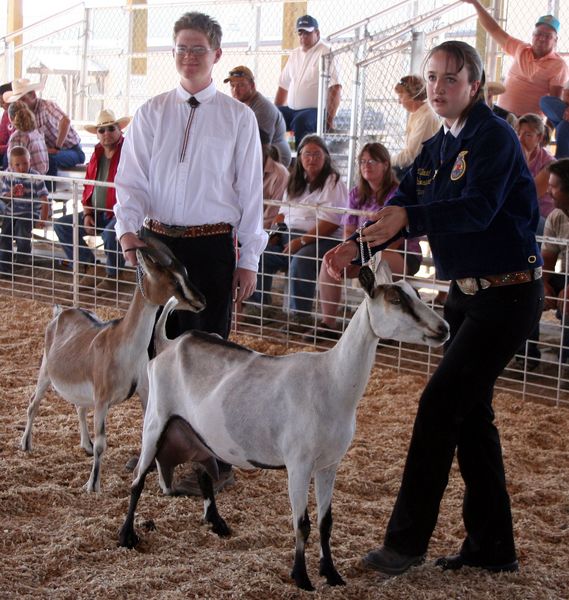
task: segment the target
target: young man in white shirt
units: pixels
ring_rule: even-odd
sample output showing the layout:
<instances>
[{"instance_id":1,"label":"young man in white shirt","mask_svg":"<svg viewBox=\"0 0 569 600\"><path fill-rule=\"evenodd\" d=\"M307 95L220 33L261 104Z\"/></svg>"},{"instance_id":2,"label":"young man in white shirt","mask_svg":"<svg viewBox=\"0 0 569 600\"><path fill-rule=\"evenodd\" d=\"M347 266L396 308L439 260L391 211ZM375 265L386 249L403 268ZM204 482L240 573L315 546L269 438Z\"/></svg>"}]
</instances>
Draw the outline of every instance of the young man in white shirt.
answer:
<instances>
[{"instance_id":1,"label":"young man in white shirt","mask_svg":"<svg viewBox=\"0 0 569 600\"><path fill-rule=\"evenodd\" d=\"M317 122L318 91L320 72L320 60L322 56L330 53L330 48L320 40L320 33L317 20L308 14L297 18L296 27L299 38L300 46L292 51L279 79L279 85L274 102L284 116L288 131L294 131L296 145L299 146L302 139L306 134L317 132ZM329 130L332 126L340 103L341 91L336 67L332 59L330 70L330 76L326 106L326 125Z\"/></svg>"},{"instance_id":2,"label":"young man in white shirt","mask_svg":"<svg viewBox=\"0 0 569 600\"><path fill-rule=\"evenodd\" d=\"M241 301L254 292L259 258L268 240L262 226L262 162L258 128L254 114L247 106L217 91L211 77L213 67L221 57L221 26L205 14L193 12L184 14L174 25L174 42L173 57L181 80L177 88L150 99L136 113L126 135L116 179L117 201L115 207L117 234L126 259L132 264L136 263L135 248L144 245L136 233L142 228L141 236L153 235L168 245L177 257L187 268L192 281L206 297L207 308L199 314L176 310L168 324L168 335L174 337L190 329L214 332L227 339L230 328L232 300ZM234 230L240 244L239 259L236 266Z\"/></svg>"}]
</instances>

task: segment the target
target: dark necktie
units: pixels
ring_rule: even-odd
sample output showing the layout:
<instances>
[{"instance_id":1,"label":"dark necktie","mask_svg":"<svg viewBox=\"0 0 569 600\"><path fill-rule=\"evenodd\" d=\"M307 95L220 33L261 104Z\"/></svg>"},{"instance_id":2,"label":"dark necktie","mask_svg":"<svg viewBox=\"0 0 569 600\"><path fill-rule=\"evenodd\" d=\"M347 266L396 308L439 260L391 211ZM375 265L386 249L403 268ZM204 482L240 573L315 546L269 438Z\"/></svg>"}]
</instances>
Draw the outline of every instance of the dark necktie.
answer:
<instances>
[{"instance_id":1,"label":"dark necktie","mask_svg":"<svg viewBox=\"0 0 569 600\"><path fill-rule=\"evenodd\" d=\"M451 135L449 130L444 136L440 147L440 164L442 164L443 163L446 152L447 146L450 140Z\"/></svg>"},{"instance_id":2,"label":"dark necktie","mask_svg":"<svg viewBox=\"0 0 569 600\"><path fill-rule=\"evenodd\" d=\"M188 99L187 103L190 105L190 112L186 126L184 134L183 143L180 156L180 164L184 161L185 156L191 127L194 117L195 111L200 104L200 102L193 96Z\"/></svg>"}]
</instances>

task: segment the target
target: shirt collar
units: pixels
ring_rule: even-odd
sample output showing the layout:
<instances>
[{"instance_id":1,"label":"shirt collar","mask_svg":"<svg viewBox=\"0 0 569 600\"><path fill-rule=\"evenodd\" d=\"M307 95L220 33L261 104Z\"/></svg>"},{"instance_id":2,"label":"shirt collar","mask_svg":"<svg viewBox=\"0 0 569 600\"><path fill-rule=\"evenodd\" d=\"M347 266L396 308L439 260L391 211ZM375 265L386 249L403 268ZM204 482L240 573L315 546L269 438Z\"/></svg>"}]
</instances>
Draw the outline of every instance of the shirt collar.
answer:
<instances>
[{"instance_id":1,"label":"shirt collar","mask_svg":"<svg viewBox=\"0 0 569 600\"><path fill-rule=\"evenodd\" d=\"M466 124L466 119L461 121L457 120L453 124L449 129L443 119L443 127L445 135L450 132L453 137L457 138L465 126Z\"/></svg>"},{"instance_id":2,"label":"shirt collar","mask_svg":"<svg viewBox=\"0 0 569 600\"><path fill-rule=\"evenodd\" d=\"M216 95L217 91L213 79L208 86L195 94L191 94L186 90L182 87L181 83L178 84L177 89L177 93L178 97L181 101L186 102L193 96L201 103L208 102Z\"/></svg>"}]
</instances>

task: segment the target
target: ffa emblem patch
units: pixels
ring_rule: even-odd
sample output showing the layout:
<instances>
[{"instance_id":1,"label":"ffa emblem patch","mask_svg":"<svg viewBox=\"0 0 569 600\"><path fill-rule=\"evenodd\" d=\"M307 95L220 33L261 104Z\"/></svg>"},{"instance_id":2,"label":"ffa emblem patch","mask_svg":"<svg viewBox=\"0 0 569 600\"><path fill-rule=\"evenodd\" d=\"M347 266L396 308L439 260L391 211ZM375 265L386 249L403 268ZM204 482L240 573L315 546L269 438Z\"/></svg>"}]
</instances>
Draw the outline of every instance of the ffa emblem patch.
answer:
<instances>
[{"instance_id":1,"label":"ffa emblem patch","mask_svg":"<svg viewBox=\"0 0 569 600\"><path fill-rule=\"evenodd\" d=\"M450 176L451 181L456 181L460 179L464 174L466 170L466 164L465 157L468 151L461 151L458 155L453 166Z\"/></svg>"}]
</instances>

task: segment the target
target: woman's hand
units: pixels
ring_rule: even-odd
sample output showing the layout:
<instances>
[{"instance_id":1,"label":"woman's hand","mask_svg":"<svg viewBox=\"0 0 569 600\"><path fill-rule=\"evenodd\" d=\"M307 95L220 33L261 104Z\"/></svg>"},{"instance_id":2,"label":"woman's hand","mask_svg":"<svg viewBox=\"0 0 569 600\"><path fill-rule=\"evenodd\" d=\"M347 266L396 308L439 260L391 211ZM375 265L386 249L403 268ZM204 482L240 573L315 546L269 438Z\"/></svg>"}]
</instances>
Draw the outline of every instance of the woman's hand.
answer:
<instances>
[{"instance_id":1,"label":"woman's hand","mask_svg":"<svg viewBox=\"0 0 569 600\"><path fill-rule=\"evenodd\" d=\"M344 269L351 265L351 263L356 257L358 253L358 248L356 242L352 240L348 240L325 253L323 260L324 267L325 267L328 274L337 281L341 281L342 279Z\"/></svg>"},{"instance_id":2,"label":"woman's hand","mask_svg":"<svg viewBox=\"0 0 569 600\"><path fill-rule=\"evenodd\" d=\"M373 247L377 246L387 241L396 235L400 231L408 226L408 219L406 209L398 206L387 206L377 213L377 221L364 229L362 233L361 240Z\"/></svg>"},{"instance_id":3,"label":"woman's hand","mask_svg":"<svg viewBox=\"0 0 569 600\"><path fill-rule=\"evenodd\" d=\"M304 245L301 240L301 237L296 237L283 247L283 254L296 254Z\"/></svg>"}]
</instances>

